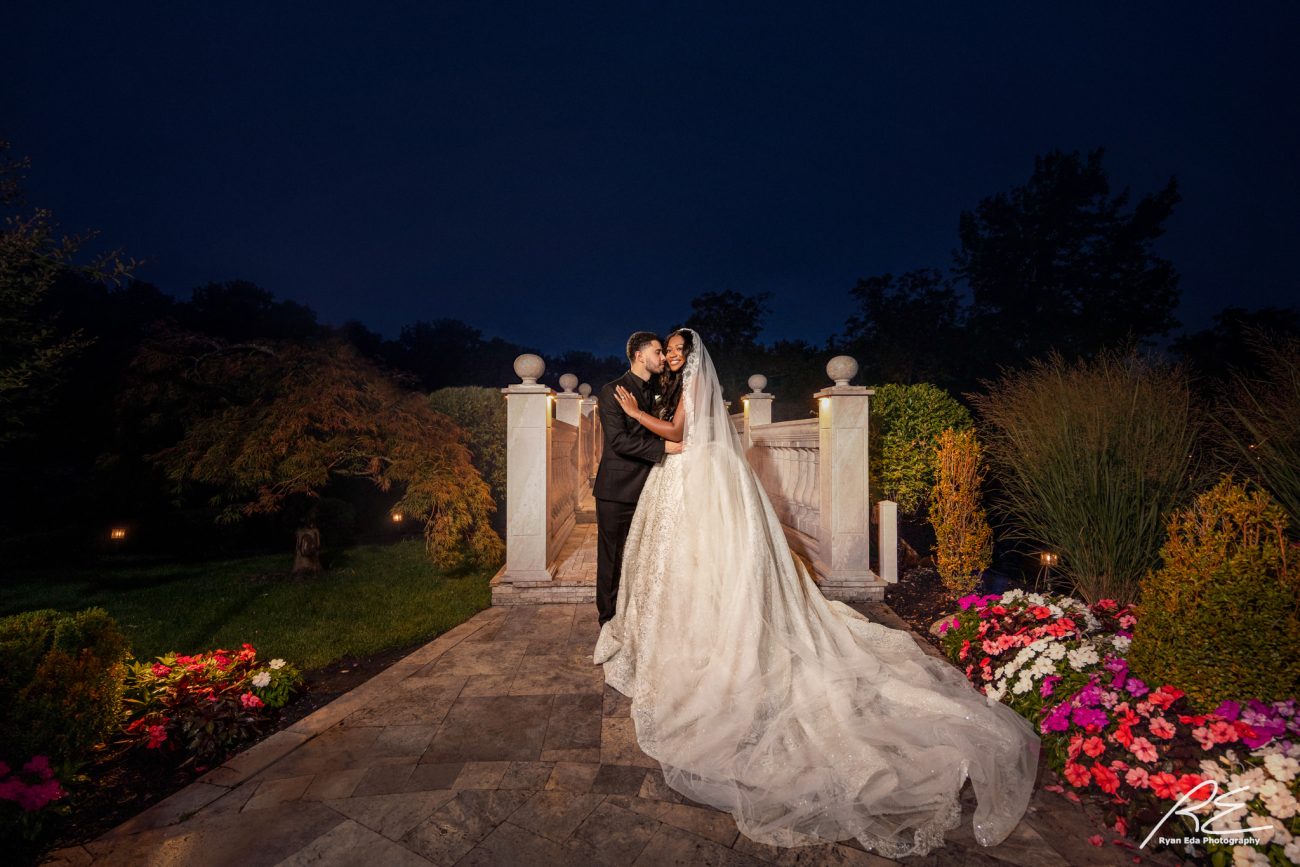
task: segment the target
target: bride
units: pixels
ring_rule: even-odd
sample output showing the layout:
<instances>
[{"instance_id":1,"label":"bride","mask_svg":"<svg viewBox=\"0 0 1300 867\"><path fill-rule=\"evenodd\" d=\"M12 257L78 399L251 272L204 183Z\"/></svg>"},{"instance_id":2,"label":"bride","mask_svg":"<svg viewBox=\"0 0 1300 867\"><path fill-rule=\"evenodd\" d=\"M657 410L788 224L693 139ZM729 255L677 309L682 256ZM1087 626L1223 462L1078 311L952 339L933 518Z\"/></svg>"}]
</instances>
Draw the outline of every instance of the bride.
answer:
<instances>
[{"instance_id":1,"label":"bride","mask_svg":"<svg viewBox=\"0 0 1300 867\"><path fill-rule=\"evenodd\" d=\"M688 797L732 814L741 832L759 843L790 847L856 838L865 848L890 858L923 854L943 844L945 832L960 824L959 792L969 776L978 801L973 820L974 837L985 847L1000 843L1017 826L1032 793L1040 745L1031 725L1007 706L988 703L955 668L920 651L908 633L870 622L845 604L824 599L801 562L793 557L764 488L748 463L726 408L713 364L697 333L681 328L668 339L668 367L678 378L665 390L663 420L640 411L629 394L623 409L657 435L685 443L681 455L668 455L650 471L627 537L615 616L602 627L593 657L610 685L629 697L639 746L662 765L666 783Z\"/></svg>"}]
</instances>

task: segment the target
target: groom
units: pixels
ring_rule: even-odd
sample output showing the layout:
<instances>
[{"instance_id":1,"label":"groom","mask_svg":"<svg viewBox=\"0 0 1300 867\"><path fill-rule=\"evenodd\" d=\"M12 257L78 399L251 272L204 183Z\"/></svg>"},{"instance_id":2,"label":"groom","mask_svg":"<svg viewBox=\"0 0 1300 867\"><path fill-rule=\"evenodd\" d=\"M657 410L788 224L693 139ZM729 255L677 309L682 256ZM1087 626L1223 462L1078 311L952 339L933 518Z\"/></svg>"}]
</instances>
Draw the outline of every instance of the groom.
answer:
<instances>
[{"instance_id":1,"label":"groom","mask_svg":"<svg viewBox=\"0 0 1300 867\"><path fill-rule=\"evenodd\" d=\"M600 625L614 617L624 547L638 500L651 468L667 453L680 453L682 444L668 442L655 435L624 413L616 398L615 389L620 385L632 393L643 412L652 412L651 376L661 372L666 361L659 337L652 332L638 331L629 338L625 349L631 368L620 378L603 386L597 399L603 433L604 449L593 488L596 510L598 538L597 579L597 603Z\"/></svg>"}]
</instances>

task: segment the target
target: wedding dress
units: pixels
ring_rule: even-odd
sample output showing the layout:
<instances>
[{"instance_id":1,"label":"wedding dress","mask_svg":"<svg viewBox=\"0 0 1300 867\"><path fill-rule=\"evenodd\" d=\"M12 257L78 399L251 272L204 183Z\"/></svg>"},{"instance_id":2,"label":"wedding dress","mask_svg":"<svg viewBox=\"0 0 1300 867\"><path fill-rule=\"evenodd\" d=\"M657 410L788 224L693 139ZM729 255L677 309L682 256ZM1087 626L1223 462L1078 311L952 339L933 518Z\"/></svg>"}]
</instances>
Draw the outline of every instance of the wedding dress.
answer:
<instances>
[{"instance_id":1,"label":"wedding dress","mask_svg":"<svg viewBox=\"0 0 1300 867\"><path fill-rule=\"evenodd\" d=\"M825 599L800 561L793 557L769 500L747 461L723 401L715 370L697 333L684 370L684 452L667 456L650 472L629 529L614 619L603 625L594 654L608 684L630 697L639 747L662 765L666 784L691 799L731 813L743 834L760 843L789 847L855 838L868 850L890 858L923 854L943 844L944 833L960 824L960 791L969 776L977 799L972 826L978 843L995 846L1017 826L1033 790L1040 745L1032 726L1007 706L986 701L955 668L922 652L907 632L872 623L845 604Z\"/></svg>"}]
</instances>

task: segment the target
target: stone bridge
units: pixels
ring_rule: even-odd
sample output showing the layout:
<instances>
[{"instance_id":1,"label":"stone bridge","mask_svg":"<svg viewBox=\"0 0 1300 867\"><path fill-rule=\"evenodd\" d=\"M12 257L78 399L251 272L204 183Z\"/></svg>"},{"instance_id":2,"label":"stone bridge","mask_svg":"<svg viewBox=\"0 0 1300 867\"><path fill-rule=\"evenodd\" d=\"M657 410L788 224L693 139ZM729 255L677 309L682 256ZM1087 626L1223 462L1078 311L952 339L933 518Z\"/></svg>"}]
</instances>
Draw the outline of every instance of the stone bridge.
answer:
<instances>
[{"instance_id":1,"label":"stone bridge","mask_svg":"<svg viewBox=\"0 0 1300 867\"><path fill-rule=\"evenodd\" d=\"M846 601L882 600L885 586L897 580L897 505L886 500L878 503L879 575L870 568L872 502L868 481L868 437L872 389L850 384L859 364L850 356L836 356L825 367L833 384L817 392L817 418L771 423L774 395L764 392L768 380L760 373L749 378L750 393L742 397L742 411L731 415L750 463L760 478L785 531L791 549L805 562L826 597ZM493 604L595 603L596 531L592 487L604 443L592 388L569 373L560 377L561 393L537 381L545 371L544 359L530 354L517 357L513 368L522 381L502 389L507 403L506 563L491 582Z\"/></svg>"}]
</instances>

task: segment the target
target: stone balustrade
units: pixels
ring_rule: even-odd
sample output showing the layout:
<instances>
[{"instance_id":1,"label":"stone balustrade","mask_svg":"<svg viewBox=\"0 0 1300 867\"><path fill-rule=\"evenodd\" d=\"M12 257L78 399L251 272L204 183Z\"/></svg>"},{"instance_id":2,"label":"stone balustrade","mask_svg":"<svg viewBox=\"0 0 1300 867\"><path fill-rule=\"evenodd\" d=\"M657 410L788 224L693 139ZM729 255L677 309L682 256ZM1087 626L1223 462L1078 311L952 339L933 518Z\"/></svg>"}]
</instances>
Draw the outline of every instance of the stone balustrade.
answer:
<instances>
[{"instance_id":1,"label":"stone balustrade","mask_svg":"<svg viewBox=\"0 0 1300 867\"><path fill-rule=\"evenodd\" d=\"M880 503L880 575L870 569L871 500L868 482L868 438L872 389L848 384L858 371L856 360L838 355L826 365L834 384L817 392L818 418L771 423L773 395L764 391L768 380L759 373L749 378L750 394L744 396L742 410L731 417L794 552L809 564L823 593L829 598L850 601L883 597L884 587L897 580L897 516L895 503ZM579 548L594 541L574 532L576 524L591 523L590 494L604 442L592 387L568 373L560 378L560 394L537 382L546 367L538 355L522 355L514 363L521 382L503 389L508 404L507 461L507 562L492 582L494 604L589 601L594 599L594 577L574 578L583 569L590 571Z\"/></svg>"}]
</instances>

